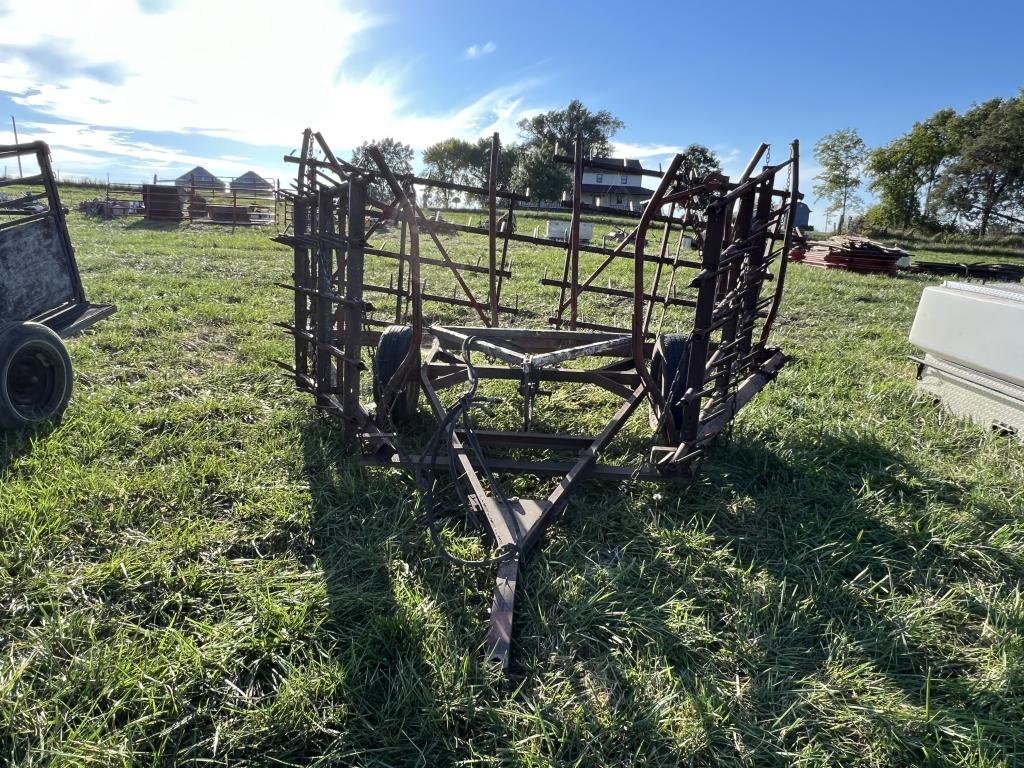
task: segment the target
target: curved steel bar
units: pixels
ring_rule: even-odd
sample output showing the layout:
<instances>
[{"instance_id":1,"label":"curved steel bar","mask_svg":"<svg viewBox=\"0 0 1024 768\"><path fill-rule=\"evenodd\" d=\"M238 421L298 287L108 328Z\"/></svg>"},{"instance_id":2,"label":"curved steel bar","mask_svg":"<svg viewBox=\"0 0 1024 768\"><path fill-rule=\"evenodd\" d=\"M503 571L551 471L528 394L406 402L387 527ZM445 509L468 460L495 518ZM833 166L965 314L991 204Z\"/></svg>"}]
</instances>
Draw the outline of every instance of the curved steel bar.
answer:
<instances>
[{"instance_id":1,"label":"curved steel bar","mask_svg":"<svg viewBox=\"0 0 1024 768\"><path fill-rule=\"evenodd\" d=\"M799 196L799 140L795 139L791 145L791 157L792 169L791 173L789 206L786 219L786 227L776 282L776 290L761 333L760 344L764 345L768 338L780 305L785 281L788 254L792 244L793 223Z\"/></svg>"},{"instance_id":2,"label":"curved steel bar","mask_svg":"<svg viewBox=\"0 0 1024 768\"><path fill-rule=\"evenodd\" d=\"M647 366L644 347L645 338L644 329L645 288L644 281L644 250L647 231L657 215L683 161L683 155L677 154L662 178L657 190L645 208L637 228L634 253L634 276L633 313L631 329L632 337L632 355L635 367L646 389L660 410L666 407L665 400L654 383Z\"/></svg>"}]
</instances>

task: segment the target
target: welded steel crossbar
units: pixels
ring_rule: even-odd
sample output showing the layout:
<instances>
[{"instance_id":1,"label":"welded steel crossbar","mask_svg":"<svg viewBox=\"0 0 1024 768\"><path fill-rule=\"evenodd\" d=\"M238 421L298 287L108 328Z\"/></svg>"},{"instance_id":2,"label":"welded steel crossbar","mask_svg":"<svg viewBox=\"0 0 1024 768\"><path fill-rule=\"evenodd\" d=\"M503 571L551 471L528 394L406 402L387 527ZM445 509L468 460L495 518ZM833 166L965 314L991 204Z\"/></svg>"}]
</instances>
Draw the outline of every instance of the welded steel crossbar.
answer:
<instances>
[{"instance_id":1,"label":"welded steel crossbar","mask_svg":"<svg viewBox=\"0 0 1024 768\"><path fill-rule=\"evenodd\" d=\"M276 238L294 251L294 320L281 325L294 337L295 359L286 365L297 387L314 394L318 407L340 419L348 436L361 443L368 463L405 468L422 485L426 508L432 509L435 472L448 473L467 512L485 528L494 542L498 576L485 650L489 661L508 665L515 591L520 567L582 478L649 479L689 476L705 448L782 368L786 356L767 344L783 292L795 207L800 198L798 143L793 141L788 160L762 165L768 146L762 144L735 182L718 173L695 179L678 154L665 171L643 171L660 182L642 211L609 210L582 200L583 173L618 166L589 156L580 137L572 155L553 158L572 167L572 194L565 205L531 205L529 197L497 186L502 155L497 133L492 140L485 187L394 174L378 151L371 149L372 168L359 168L336 157L321 134L306 129L297 158L298 175L288 195L287 229ZM510 242L562 251L561 279L544 277L540 283L558 292L545 329L516 324L520 304L502 296L515 281L511 267ZM554 433L540 429L533 409L543 386L594 386L620 400L597 435ZM517 430L483 429L470 413L487 412L494 399L479 388L488 381L517 381L522 424ZM624 465L600 460L634 413L647 404L652 435L644 460ZM474 195L482 226L430 219L417 199L434 188ZM633 218L634 227L612 248L583 243L580 224L593 212ZM570 211L566 241L515 232L518 211ZM507 496L497 478L510 473L557 479L549 492L532 499ZM424 449L408 450L416 429L408 425L424 398L436 426ZM468 236L486 263L458 261ZM628 321L608 320L608 300L628 308ZM574 458L556 462L547 454L568 451ZM432 513L427 511L432 533L440 544Z\"/></svg>"}]
</instances>

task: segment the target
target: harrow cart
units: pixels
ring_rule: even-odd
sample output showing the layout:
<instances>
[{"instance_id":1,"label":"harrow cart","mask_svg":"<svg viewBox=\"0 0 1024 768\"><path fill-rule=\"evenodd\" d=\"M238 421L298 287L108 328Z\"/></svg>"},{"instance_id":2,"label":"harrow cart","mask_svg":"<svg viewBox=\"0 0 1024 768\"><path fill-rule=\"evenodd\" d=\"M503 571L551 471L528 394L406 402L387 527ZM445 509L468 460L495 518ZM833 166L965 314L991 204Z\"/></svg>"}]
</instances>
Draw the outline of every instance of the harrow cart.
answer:
<instances>
[{"instance_id":1,"label":"harrow cart","mask_svg":"<svg viewBox=\"0 0 1024 768\"><path fill-rule=\"evenodd\" d=\"M286 366L298 387L314 394L318 407L338 418L348 436L362 445L365 463L404 468L420 482L430 529L440 546L433 500L443 472L468 512L492 537L496 551L485 563L497 566L497 580L485 649L490 662L508 664L516 583L524 561L584 477L627 479L687 478L706 447L783 367L785 355L767 344L782 295L798 190L798 142L784 162L763 164L768 146L762 144L736 181L717 174L694 179L677 155L665 171L642 170L659 183L643 211L624 210L582 198L585 171L622 172L622 165L589 156L578 138L572 156L555 156L572 174L572 194L556 210L524 206L529 197L496 187L501 153L497 133L492 141L486 188L394 174L380 154L371 149L372 172L337 159L321 134L306 130L300 155L284 159L299 166L295 187L289 194L290 223L276 239L294 249L293 321L282 324L295 340L295 358ZM608 402L607 423L591 436L544 428L550 421L537 399L560 387L597 393ZM559 275L541 277L530 298L546 295L554 305L545 314L508 298L513 250L521 243L554 249L564 255ZM431 220L417 201L417 193L439 189L477 196L483 226ZM580 241L581 222L594 216L631 218L635 224L613 248ZM567 242L515 232L516 214L527 210L569 217ZM486 388L501 391L517 407L514 427L485 428L498 401ZM635 461L609 461L615 441L625 435ZM526 497L510 494L505 484L530 482L543 489ZM636 411L647 404L640 450L636 450ZM480 259L456 259L468 246ZM432 419L419 415L424 402ZM426 437L413 449L417 431ZM616 306L626 317L615 322Z\"/></svg>"},{"instance_id":2,"label":"harrow cart","mask_svg":"<svg viewBox=\"0 0 1024 768\"><path fill-rule=\"evenodd\" d=\"M25 170L20 178L0 179L0 354L0 429L17 429L60 416L70 399L72 384L72 365L62 340L84 330L116 311L112 305L93 305L86 300L49 159L49 149L44 142L0 146L0 157L8 166L16 161Z\"/></svg>"}]
</instances>

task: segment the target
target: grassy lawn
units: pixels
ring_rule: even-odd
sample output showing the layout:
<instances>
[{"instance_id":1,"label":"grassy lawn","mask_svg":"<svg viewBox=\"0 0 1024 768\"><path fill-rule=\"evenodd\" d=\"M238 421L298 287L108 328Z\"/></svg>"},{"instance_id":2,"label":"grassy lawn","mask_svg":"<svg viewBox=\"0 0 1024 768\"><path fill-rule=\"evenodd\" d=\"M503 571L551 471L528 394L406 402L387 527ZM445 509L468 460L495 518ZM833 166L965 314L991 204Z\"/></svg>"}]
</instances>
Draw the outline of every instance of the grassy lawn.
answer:
<instances>
[{"instance_id":1,"label":"grassy lawn","mask_svg":"<svg viewBox=\"0 0 1024 768\"><path fill-rule=\"evenodd\" d=\"M776 340L793 360L711 452L690 486L587 482L526 567L518 595L512 669L505 679L480 663L494 573L453 568L436 553L411 486L397 472L360 469L339 434L272 363L291 356L290 340L270 323L289 319L291 295L272 284L288 280L290 253L269 240L270 231L85 220L70 197L70 225L90 299L118 303L119 313L70 345L78 374L74 399L60 427L0 438L0 762L12 765L518 765L1015 765L1024 755L1024 446L948 417L915 392L907 336L921 289L940 278L863 276L792 266ZM518 295L525 322L541 326L558 289L536 289L536 277L560 271L557 253L515 246L508 301ZM605 399L587 391L558 391L541 405L545 423L591 432L603 424ZM445 531L466 554L484 554L478 535L454 522ZM610 299L587 310L595 320L625 319L621 301ZM645 414L625 434L624 454L643 451ZM467 236L449 240L459 258L475 260Z\"/></svg>"}]
</instances>

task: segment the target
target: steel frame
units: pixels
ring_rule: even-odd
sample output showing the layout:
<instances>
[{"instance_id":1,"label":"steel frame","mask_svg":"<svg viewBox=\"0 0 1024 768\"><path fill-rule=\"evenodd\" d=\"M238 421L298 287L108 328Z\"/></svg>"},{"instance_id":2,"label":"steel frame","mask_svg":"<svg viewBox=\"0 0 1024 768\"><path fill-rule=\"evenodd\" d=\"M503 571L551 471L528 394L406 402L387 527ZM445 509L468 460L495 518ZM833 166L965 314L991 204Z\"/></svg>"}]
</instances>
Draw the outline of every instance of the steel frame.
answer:
<instances>
[{"instance_id":1,"label":"steel frame","mask_svg":"<svg viewBox=\"0 0 1024 768\"><path fill-rule=\"evenodd\" d=\"M294 322L280 324L295 338L295 361L286 365L297 387L314 394L318 407L340 419L348 437L361 443L367 463L404 468L422 481L422 471L451 470L455 483L465 483L469 511L481 520L496 545L497 578L485 649L487 660L505 667L509 662L515 592L520 567L583 477L658 479L689 476L706 447L785 364L785 354L767 344L783 292L793 216L799 193L799 146L794 140L788 160L756 170L768 147L762 144L736 182L717 173L698 180L683 171L683 156L676 156L666 171L644 170L645 175L660 179L657 190L642 213L584 204L580 184L586 168L605 168L605 162L588 157L581 137L571 155L554 157L572 167L573 195L559 210L571 210L568 243L513 232L514 210L530 198L496 186L501 141L493 136L486 188L394 174L378 151L369 152L376 166L371 172L336 158L321 134L306 129L299 156L284 159L298 165L297 183L288 193L291 225L275 239L293 248L294 272ZM407 453L386 406L375 410L361 401L365 350L376 347L383 326L410 325L413 341L396 374L383 385L379 402L389 404L404 388L419 385L439 426L447 428L444 454ZM518 310L501 299L511 274L508 250L510 240L565 250L562 277L540 281L560 290L547 330L505 325ZM543 433L533 427L532 404L542 381L595 385L622 399L602 430L594 436ZM521 431L478 430L467 421L457 430L440 394L446 389L478 380L518 380L524 423ZM487 227L441 223L428 219L416 199L416 187L466 191L482 200ZM656 442L645 462L627 467L598 461L634 412L646 401L652 409ZM689 312L688 364L676 372L684 384L664 390L651 376L650 360L670 326L666 316L675 311ZM579 234L584 216L595 213L634 217L637 226L614 249L582 243ZM559 478L549 494L535 499L508 498L496 492L492 473L516 473ZM486 237L487 266L454 262L441 239L444 229ZM631 302L628 328L583 320L584 303L595 296L619 297ZM495 445L577 452L572 462L485 457L480 446ZM473 326L427 323L423 304L470 308L480 323ZM632 285L619 289L597 284L616 260L632 260ZM448 270L456 292L451 296L425 290L423 266ZM398 250L371 246L370 240L390 220L400 229ZM389 285L366 280L367 257L388 263ZM682 231L694 232L699 257L682 259ZM367 187L375 178L385 181L391 200L374 200ZM487 275L487 295L477 297L464 275ZM597 268L584 275L580 254L604 256ZM647 252L647 238L660 225L657 251ZM789 184L777 190L776 178L788 172ZM472 352L494 363L470 364ZM762 297L762 287L774 279L774 289ZM438 257L422 254L427 242ZM671 392L682 393L673 403L665 400Z\"/></svg>"},{"instance_id":2,"label":"steel frame","mask_svg":"<svg viewBox=\"0 0 1024 768\"><path fill-rule=\"evenodd\" d=\"M17 178L0 178L0 189L11 188L19 190L18 197L0 202L0 261L8 255L18 284L0 287L17 300L14 306L5 311L0 306L0 321L30 321L45 324L65 339L84 331L116 311L114 305L90 303L86 298L51 163L48 145L41 141L0 146L0 160L31 158L39 172ZM43 250L32 254L16 250L6 255L3 240L33 230L54 233L52 238L41 237L34 240L34 248ZM68 283L60 298L53 298L40 305L46 292L43 287L55 281ZM50 274L40 274L35 267L43 263ZM44 209L38 212L29 207L31 203Z\"/></svg>"}]
</instances>

